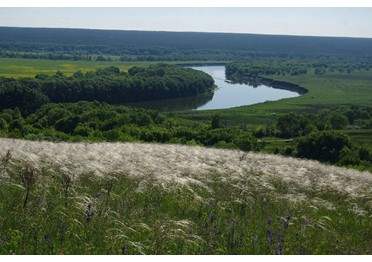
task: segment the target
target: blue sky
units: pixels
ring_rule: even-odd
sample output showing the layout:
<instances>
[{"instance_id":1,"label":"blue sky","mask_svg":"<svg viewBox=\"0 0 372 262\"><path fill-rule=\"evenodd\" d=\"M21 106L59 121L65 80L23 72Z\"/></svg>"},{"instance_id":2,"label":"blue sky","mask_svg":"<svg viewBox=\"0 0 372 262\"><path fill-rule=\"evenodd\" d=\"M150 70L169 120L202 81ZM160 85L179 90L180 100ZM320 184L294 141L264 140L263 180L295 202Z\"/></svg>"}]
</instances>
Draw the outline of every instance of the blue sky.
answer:
<instances>
[{"instance_id":1,"label":"blue sky","mask_svg":"<svg viewBox=\"0 0 372 262\"><path fill-rule=\"evenodd\" d=\"M39 27L80 28L105 29L138 30L175 31L221 32L272 34L299 35L330 36L365 37L372 38L372 8L289 8L254 8L250 7L240 8L158 8L86 8L7 8L1 7L0 12L0 26Z\"/></svg>"}]
</instances>

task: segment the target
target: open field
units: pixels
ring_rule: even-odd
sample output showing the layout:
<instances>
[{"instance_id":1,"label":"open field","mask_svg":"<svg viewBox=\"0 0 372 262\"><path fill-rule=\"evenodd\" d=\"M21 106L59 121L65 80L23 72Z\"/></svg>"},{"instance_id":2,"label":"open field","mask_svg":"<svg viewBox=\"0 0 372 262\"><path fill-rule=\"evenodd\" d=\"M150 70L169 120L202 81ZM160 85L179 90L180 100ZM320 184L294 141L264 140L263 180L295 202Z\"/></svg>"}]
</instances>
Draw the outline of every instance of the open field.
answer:
<instances>
[{"instance_id":1,"label":"open field","mask_svg":"<svg viewBox=\"0 0 372 262\"><path fill-rule=\"evenodd\" d=\"M126 72L130 67L135 66L148 66L152 64L156 64L161 62L133 62L111 61L80 61L58 60L27 59L0 58L0 76L9 77L33 77L37 74L54 74L58 71L62 71L64 73L68 76L79 70L83 72L89 71L93 71L99 68L103 68L111 66L117 67ZM211 61L206 62L194 61L188 61L182 62L179 61L175 62L165 62L172 64L178 64L209 63L216 63Z\"/></svg>"},{"instance_id":2,"label":"open field","mask_svg":"<svg viewBox=\"0 0 372 262\"><path fill-rule=\"evenodd\" d=\"M120 143L58 143L0 139L1 172L0 209L0 254L372 254L372 236L371 203L372 174L370 173L323 165L317 162L256 153L172 145Z\"/></svg>"},{"instance_id":3,"label":"open field","mask_svg":"<svg viewBox=\"0 0 372 262\"><path fill-rule=\"evenodd\" d=\"M0 58L0 76L11 77L33 77L37 74L54 74L58 71L61 71L67 75L71 75L75 72L79 70L83 72L90 71L94 71L95 69L113 66L117 67L126 72L130 67L135 66L147 66L151 64L156 64L156 62L131 62L109 61L79 61L57 60L26 59L16 59Z\"/></svg>"}]
</instances>

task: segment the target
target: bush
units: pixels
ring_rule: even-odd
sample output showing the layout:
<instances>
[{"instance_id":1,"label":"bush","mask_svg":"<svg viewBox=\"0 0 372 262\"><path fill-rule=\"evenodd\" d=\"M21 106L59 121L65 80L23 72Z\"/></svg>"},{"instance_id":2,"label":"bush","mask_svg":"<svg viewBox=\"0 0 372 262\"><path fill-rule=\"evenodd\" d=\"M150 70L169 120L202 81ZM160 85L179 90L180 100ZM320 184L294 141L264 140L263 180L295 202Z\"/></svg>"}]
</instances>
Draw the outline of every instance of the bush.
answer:
<instances>
[{"instance_id":1,"label":"bush","mask_svg":"<svg viewBox=\"0 0 372 262\"><path fill-rule=\"evenodd\" d=\"M345 134L333 131L324 131L320 132L314 132L305 137L298 142L297 146L298 156L317 160L322 161L334 163L338 162L342 156L342 150L345 148L350 148L351 146L349 137Z\"/></svg>"},{"instance_id":2,"label":"bush","mask_svg":"<svg viewBox=\"0 0 372 262\"><path fill-rule=\"evenodd\" d=\"M241 136L235 140L234 139L234 143L237 147L238 148L243 151L248 151L257 150L258 148L258 144L256 139L250 135L245 135Z\"/></svg>"}]
</instances>

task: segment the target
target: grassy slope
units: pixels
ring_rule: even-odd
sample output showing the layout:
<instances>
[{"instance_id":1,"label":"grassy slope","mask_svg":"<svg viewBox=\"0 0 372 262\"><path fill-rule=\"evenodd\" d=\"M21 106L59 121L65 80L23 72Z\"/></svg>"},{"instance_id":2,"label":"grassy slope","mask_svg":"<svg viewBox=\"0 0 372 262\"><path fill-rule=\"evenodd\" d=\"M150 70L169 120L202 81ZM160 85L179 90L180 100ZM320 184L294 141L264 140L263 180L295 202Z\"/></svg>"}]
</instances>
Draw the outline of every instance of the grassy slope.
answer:
<instances>
[{"instance_id":1,"label":"grassy slope","mask_svg":"<svg viewBox=\"0 0 372 262\"><path fill-rule=\"evenodd\" d=\"M0 139L0 190L0 235L0 254L214 254L372 254L372 237L371 202L372 174L323 165L316 162L253 153L245 154L235 151L171 145L117 143L79 144L40 142ZM24 207L26 191L21 177L33 177L29 198Z\"/></svg>"}]
</instances>

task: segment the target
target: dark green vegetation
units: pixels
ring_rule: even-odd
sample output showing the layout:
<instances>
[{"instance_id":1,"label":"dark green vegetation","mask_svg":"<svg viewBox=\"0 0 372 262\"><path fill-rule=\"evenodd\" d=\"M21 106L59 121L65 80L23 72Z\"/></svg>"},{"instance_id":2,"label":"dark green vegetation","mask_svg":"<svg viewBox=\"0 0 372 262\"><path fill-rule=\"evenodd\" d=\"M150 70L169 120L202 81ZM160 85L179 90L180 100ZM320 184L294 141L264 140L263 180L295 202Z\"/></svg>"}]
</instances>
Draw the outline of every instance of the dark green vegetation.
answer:
<instances>
[{"instance_id":1,"label":"dark green vegetation","mask_svg":"<svg viewBox=\"0 0 372 262\"><path fill-rule=\"evenodd\" d=\"M97 102L81 102L66 104L48 104L43 106L33 114L23 118L18 109L14 110L7 109L0 112L1 136L39 140L102 141L136 141L166 143L196 144L208 146L215 146L231 148L240 148L246 150L258 150L259 146L256 141L249 133L237 128L219 128L219 121L216 115L211 123L198 123L185 121L181 119L172 117L172 114L162 114L156 111L104 104Z\"/></svg>"},{"instance_id":2,"label":"dark green vegetation","mask_svg":"<svg viewBox=\"0 0 372 262\"><path fill-rule=\"evenodd\" d=\"M89 72L83 73L80 71L75 72L72 77L68 77L64 76L63 72L58 72L54 75L50 77L45 74L36 75L35 78L0 78L0 109L2 109L18 107L23 114L27 115L33 112L43 104L50 102L63 103L63 102L94 101L107 102L113 104L119 104L131 102L152 100L190 96L212 92L214 82L213 78L203 72L191 69L168 65L163 64L151 66L147 68L139 67L133 67L128 70L128 73L119 71L119 68L113 67L102 69L98 69L94 72Z\"/></svg>"},{"instance_id":3,"label":"dark green vegetation","mask_svg":"<svg viewBox=\"0 0 372 262\"><path fill-rule=\"evenodd\" d=\"M265 35L216 33L168 32L154 32L107 30L66 29L24 28L0 27L0 42L1 56L11 58L29 58L83 60L95 60L99 61L116 59L126 61L182 61L197 60L201 61L212 60L243 60L269 58L292 59L290 58L302 59L307 57L326 58L333 54L339 57L370 57L372 53L372 39L324 37L283 36Z\"/></svg>"},{"instance_id":4,"label":"dark green vegetation","mask_svg":"<svg viewBox=\"0 0 372 262\"><path fill-rule=\"evenodd\" d=\"M349 74L353 72L368 71L372 68L372 63L370 59L363 57L359 57L357 58L351 58L346 61L335 59L335 58L324 61L320 60L304 60L300 61L290 60L278 61L280 60L268 61L264 61L256 62L258 61L246 62L233 62L226 65L226 77L229 79L238 81L244 81L246 76L248 78L267 75L273 76L288 75L292 76L301 75L306 75L308 72L316 75L322 75L332 73L345 73Z\"/></svg>"}]
</instances>

